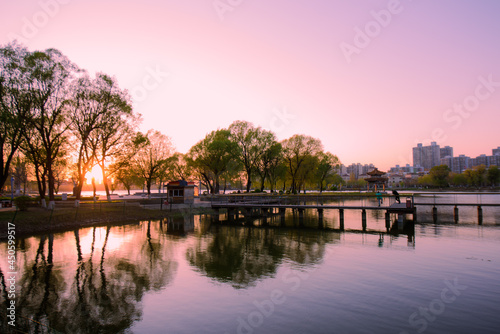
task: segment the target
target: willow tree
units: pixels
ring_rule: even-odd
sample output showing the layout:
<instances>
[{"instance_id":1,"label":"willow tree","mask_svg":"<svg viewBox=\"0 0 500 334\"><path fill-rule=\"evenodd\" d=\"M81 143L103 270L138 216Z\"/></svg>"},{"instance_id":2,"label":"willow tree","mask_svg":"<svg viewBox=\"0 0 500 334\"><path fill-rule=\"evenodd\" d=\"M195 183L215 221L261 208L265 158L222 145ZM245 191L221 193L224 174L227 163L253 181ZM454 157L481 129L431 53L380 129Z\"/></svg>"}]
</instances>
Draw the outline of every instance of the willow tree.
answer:
<instances>
[{"instance_id":1,"label":"willow tree","mask_svg":"<svg viewBox=\"0 0 500 334\"><path fill-rule=\"evenodd\" d=\"M227 171L233 165L238 148L238 145L230 139L230 131L225 129L221 129L207 134L205 138L193 146L186 155L186 160L195 173L197 173L210 190L211 194L218 194L220 189L220 181L221 175Z\"/></svg>"},{"instance_id":2,"label":"willow tree","mask_svg":"<svg viewBox=\"0 0 500 334\"><path fill-rule=\"evenodd\" d=\"M258 160L257 167L256 171L260 178L261 186L261 191L263 191L267 180L269 181L271 193L275 188L277 179L280 173L280 166L282 166L283 159L282 144L276 141L274 135L267 148L263 150L260 159Z\"/></svg>"},{"instance_id":3,"label":"willow tree","mask_svg":"<svg viewBox=\"0 0 500 334\"><path fill-rule=\"evenodd\" d=\"M320 194L325 188L329 182L333 182L335 173L335 171L339 166L339 160L337 156L329 152L319 152L317 156L318 160L318 163L316 168L314 177L316 182L318 183L320 190Z\"/></svg>"},{"instance_id":4,"label":"willow tree","mask_svg":"<svg viewBox=\"0 0 500 334\"><path fill-rule=\"evenodd\" d=\"M295 135L290 138L286 139L281 142L283 149L283 158L287 166L289 175L291 180L291 190L294 194L296 192L300 183L299 180L301 175L306 167L307 162L315 155L322 151L322 145L321 141L310 136L302 135Z\"/></svg>"},{"instance_id":5,"label":"willow tree","mask_svg":"<svg viewBox=\"0 0 500 334\"><path fill-rule=\"evenodd\" d=\"M252 179L255 174L259 174L262 180L262 175L259 171L263 161L269 159L270 150L274 149L277 142L275 134L273 132L265 130L260 127L255 127L252 123L244 121L235 121L230 125L228 129L231 133L230 137L238 146L236 157L242 165L245 171L247 179L246 191L249 192L251 188ZM268 161L264 161L265 165ZM265 173L264 179L267 175Z\"/></svg>"}]
</instances>

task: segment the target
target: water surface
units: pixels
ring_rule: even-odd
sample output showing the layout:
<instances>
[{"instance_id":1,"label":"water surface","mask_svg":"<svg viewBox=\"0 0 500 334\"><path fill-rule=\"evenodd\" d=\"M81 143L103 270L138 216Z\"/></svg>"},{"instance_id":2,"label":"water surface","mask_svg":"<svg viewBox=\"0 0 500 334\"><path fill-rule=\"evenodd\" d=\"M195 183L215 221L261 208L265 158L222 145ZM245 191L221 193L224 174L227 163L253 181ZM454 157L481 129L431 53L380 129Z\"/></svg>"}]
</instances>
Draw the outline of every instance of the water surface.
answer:
<instances>
[{"instance_id":1,"label":"water surface","mask_svg":"<svg viewBox=\"0 0 500 334\"><path fill-rule=\"evenodd\" d=\"M425 212L421 212L413 234L386 233L384 212L368 211L367 228L363 233L360 211L345 211L345 232L339 231L338 212L326 210L321 226L315 210L307 210L301 222L296 212L287 211L283 222L279 215L253 221L226 222L226 214L220 215L218 223L208 215L188 215L171 220L145 221L132 225L84 228L68 232L17 239L18 272L17 329L32 333L390 333L498 333L500 326L500 222L498 208L485 208L482 226L478 224L474 208L461 211L459 224L450 223L449 213L441 210L437 224ZM0 245L0 268L5 278L8 272L7 243ZM3 285L0 297L0 304L6 309L8 300ZM2 327L6 329L6 317L2 315Z\"/></svg>"}]
</instances>

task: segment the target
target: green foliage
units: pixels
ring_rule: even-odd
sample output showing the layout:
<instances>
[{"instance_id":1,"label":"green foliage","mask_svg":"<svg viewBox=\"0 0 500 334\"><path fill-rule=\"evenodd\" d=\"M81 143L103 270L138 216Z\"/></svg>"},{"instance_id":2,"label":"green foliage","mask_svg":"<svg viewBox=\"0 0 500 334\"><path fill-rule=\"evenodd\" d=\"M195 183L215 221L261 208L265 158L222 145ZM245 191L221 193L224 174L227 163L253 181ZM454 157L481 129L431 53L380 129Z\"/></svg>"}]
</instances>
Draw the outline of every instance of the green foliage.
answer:
<instances>
[{"instance_id":1,"label":"green foliage","mask_svg":"<svg viewBox=\"0 0 500 334\"><path fill-rule=\"evenodd\" d=\"M322 151L323 147L321 141L310 136L300 135L295 135L290 138L282 141L284 161L288 169L288 174L291 180L291 190L295 193L300 187L300 186L305 184L313 174L311 169L314 164L314 157Z\"/></svg>"},{"instance_id":2,"label":"green foliage","mask_svg":"<svg viewBox=\"0 0 500 334\"><path fill-rule=\"evenodd\" d=\"M418 178L418 180L417 184L421 186L427 187L434 186L434 183L432 177L428 174L426 175L424 175Z\"/></svg>"},{"instance_id":3,"label":"green foliage","mask_svg":"<svg viewBox=\"0 0 500 334\"><path fill-rule=\"evenodd\" d=\"M320 187L320 192L322 192L324 188L329 184L336 180L335 176L337 175L334 170L339 165L339 161L338 157L329 152L319 152L317 155L317 165L315 169L314 177L314 181L318 183Z\"/></svg>"},{"instance_id":4,"label":"green foliage","mask_svg":"<svg viewBox=\"0 0 500 334\"><path fill-rule=\"evenodd\" d=\"M235 157L241 164L246 174L247 182L247 193L250 189L254 174L256 173L260 176L261 190L263 189L265 181L269 177L270 169L276 166L275 160L279 155L281 151L281 147L277 142L275 134L260 127L255 127L252 123L245 121L235 121L229 126L230 138L233 142L237 144L237 148L235 152Z\"/></svg>"},{"instance_id":5,"label":"green foliage","mask_svg":"<svg viewBox=\"0 0 500 334\"><path fill-rule=\"evenodd\" d=\"M466 176L468 184L472 186L478 187L483 186L486 182L486 168L483 164L479 166L472 167L474 168L465 170L463 174Z\"/></svg>"},{"instance_id":6,"label":"green foliage","mask_svg":"<svg viewBox=\"0 0 500 334\"><path fill-rule=\"evenodd\" d=\"M448 185L448 178L450 171L449 167L446 165L438 165L440 166L435 166L430 169L429 175L431 179L431 184L438 187L447 187Z\"/></svg>"},{"instance_id":7,"label":"green foliage","mask_svg":"<svg viewBox=\"0 0 500 334\"><path fill-rule=\"evenodd\" d=\"M449 181L451 185L456 186L462 187L467 185L468 183L467 177L462 173L460 174L454 173L450 173L449 177Z\"/></svg>"},{"instance_id":8,"label":"green foliage","mask_svg":"<svg viewBox=\"0 0 500 334\"><path fill-rule=\"evenodd\" d=\"M352 179L347 182L347 186L354 189L366 189L368 183L366 180L362 179Z\"/></svg>"},{"instance_id":9,"label":"green foliage","mask_svg":"<svg viewBox=\"0 0 500 334\"><path fill-rule=\"evenodd\" d=\"M334 173L331 179L331 184L336 185L334 186L343 185L345 184L345 182L342 177L338 174Z\"/></svg>"},{"instance_id":10,"label":"green foliage","mask_svg":"<svg viewBox=\"0 0 500 334\"><path fill-rule=\"evenodd\" d=\"M31 197L27 196L19 196L14 198L14 202L19 211L27 211L29 206L33 206L34 202L35 203L33 199Z\"/></svg>"},{"instance_id":11,"label":"green foliage","mask_svg":"<svg viewBox=\"0 0 500 334\"><path fill-rule=\"evenodd\" d=\"M486 175L489 185L494 186L495 186L498 184L500 184L500 168L499 170L498 166L490 166L487 171L487 175Z\"/></svg>"},{"instance_id":12,"label":"green foliage","mask_svg":"<svg viewBox=\"0 0 500 334\"><path fill-rule=\"evenodd\" d=\"M230 131L225 129L221 129L207 134L205 138L192 147L185 157L188 164L203 180L209 186L211 193L219 193L221 175L226 172L233 164L238 153L238 146L234 141L230 140Z\"/></svg>"}]
</instances>

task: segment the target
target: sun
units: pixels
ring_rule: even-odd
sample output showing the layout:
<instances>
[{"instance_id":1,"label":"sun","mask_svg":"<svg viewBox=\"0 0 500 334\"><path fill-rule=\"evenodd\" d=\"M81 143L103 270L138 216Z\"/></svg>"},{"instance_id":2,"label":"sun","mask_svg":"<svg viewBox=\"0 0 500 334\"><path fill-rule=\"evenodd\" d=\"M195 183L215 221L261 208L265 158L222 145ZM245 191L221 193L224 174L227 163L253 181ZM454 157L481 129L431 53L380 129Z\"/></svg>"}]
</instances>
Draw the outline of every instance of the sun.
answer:
<instances>
[{"instance_id":1,"label":"sun","mask_svg":"<svg viewBox=\"0 0 500 334\"><path fill-rule=\"evenodd\" d=\"M85 175L87 184L91 184L92 182L92 178L94 178L96 183L97 184L101 184L103 180L102 174L102 170L100 166L99 165L95 165L91 170L92 171L87 172L86 177Z\"/></svg>"}]
</instances>

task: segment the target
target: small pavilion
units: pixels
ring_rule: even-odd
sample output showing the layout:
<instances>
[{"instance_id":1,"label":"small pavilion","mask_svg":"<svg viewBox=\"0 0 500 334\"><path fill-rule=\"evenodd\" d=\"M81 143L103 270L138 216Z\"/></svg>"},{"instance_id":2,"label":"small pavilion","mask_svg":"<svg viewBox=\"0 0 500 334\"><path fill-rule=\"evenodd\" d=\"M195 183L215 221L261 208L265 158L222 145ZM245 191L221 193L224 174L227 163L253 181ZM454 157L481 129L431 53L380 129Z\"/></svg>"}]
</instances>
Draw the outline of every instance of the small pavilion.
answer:
<instances>
[{"instance_id":1,"label":"small pavilion","mask_svg":"<svg viewBox=\"0 0 500 334\"><path fill-rule=\"evenodd\" d=\"M164 186L167 188L168 199L169 203L176 204L189 204L194 203L194 196L195 198L197 188L194 182L190 182L183 180L176 181L171 181Z\"/></svg>"},{"instance_id":2,"label":"small pavilion","mask_svg":"<svg viewBox=\"0 0 500 334\"><path fill-rule=\"evenodd\" d=\"M381 171L376 168L375 169L367 173L370 176L364 179L368 182L368 189L366 190L374 189L375 193L380 187L382 187L382 191L385 191L385 187L388 180L388 179L385 175L386 173Z\"/></svg>"}]
</instances>

